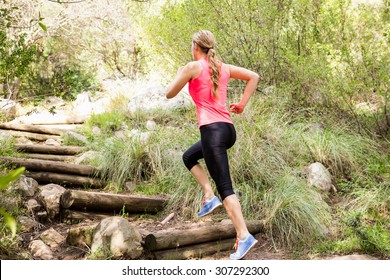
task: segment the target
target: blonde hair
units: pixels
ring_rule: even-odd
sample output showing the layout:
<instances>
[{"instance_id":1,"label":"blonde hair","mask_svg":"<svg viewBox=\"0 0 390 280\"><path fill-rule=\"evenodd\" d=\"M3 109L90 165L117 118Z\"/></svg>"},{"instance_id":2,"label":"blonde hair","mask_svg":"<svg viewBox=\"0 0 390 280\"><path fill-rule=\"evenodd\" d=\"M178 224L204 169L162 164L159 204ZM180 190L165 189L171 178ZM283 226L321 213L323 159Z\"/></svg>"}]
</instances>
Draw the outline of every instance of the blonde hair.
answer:
<instances>
[{"instance_id":1,"label":"blonde hair","mask_svg":"<svg viewBox=\"0 0 390 280\"><path fill-rule=\"evenodd\" d=\"M218 92L217 92L219 85L219 79L221 67L221 61L216 58L216 52L214 49L216 42L214 35L210 31L206 30L201 30L193 35L192 41L198 45L203 53L207 54L210 70L211 68L211 74L210 78L213 86L212 89L212 94L214 98L218 98Z\"/></svg>"}]
</instances>

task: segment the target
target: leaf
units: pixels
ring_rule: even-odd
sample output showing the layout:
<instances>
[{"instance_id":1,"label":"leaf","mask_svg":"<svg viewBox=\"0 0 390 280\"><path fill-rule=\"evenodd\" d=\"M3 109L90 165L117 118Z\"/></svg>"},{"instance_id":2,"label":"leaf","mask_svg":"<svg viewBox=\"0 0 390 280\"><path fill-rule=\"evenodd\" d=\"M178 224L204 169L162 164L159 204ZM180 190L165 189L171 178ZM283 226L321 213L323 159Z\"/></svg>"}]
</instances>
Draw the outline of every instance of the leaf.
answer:
<instances>
[{"instance_id":1,"label":"leaf","mask_svg":"<svg viewBox=\"0 0 390 280\"><path fill-rule=\"evenodd\" d=\"M46 25L45 25L41 22L39 22L39 26L45 31L47 31L47 29Z\"/></svg>"},{"instance_id":2,"label":"leaf","mask_svg":"<svg viewBox=\"0 0 390 280\"><path fill-rule=\"evenodd\" d=\"M11 182L18 179L24 172L25 171L25 167L21 167L14 170L13 170L6 175L0 177L0 190L5 189L8 185Z\"/></svg>"},{"instance_id":3,"label":"leaf","mask_svg":"<svg viewBox=\"0 0 390 280\"><path fill-rule=\"evenodd\" d=\"M0 215L1 213L4 217L5 224L10 228L12 234L12 238L15 237L16 233L17 225L15 219L2 208L0 208Z\"/></svg>"}]
</instances>

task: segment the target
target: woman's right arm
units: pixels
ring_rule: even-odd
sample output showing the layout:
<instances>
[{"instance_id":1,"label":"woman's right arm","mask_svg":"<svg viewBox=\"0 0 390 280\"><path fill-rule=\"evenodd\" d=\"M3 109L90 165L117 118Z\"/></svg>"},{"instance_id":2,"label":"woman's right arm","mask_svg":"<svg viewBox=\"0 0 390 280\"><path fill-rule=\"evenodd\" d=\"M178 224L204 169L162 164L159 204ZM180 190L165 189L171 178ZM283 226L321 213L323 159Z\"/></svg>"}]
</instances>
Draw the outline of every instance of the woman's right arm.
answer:
<instances>
[{"instance_id":1,"label":"woman's right arm","mask_svg":"<svg viewBox=\"0 0 390 280\"><path fill-rule=\"evenodd\" d=\"M249 100L253 93L255 91L260 78L258 74L252 71L245 68L239 67L232 65L228 65L230 73L230 77L233 78L247 81L247 84L240 102L231 104L230 107L231 112L238 114L242 113Z\"/></svg>"}]
</instances>

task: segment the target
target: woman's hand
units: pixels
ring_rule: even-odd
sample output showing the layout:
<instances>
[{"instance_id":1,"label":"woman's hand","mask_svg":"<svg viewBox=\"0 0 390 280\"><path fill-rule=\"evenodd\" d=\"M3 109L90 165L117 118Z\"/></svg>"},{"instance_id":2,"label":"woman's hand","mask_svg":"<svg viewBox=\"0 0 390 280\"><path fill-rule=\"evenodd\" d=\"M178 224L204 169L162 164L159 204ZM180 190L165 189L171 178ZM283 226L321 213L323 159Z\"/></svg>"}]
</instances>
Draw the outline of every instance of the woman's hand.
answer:
<instances>
[{"instance_id":1,"label":"woman's hand","mask_svg":"<svg viewBox=\"0 0 390 280\"><path fill-rule=\"evenodd\" d=\"M246 106L244 106L239 103L233 103L231 104L230 105L230 111L233 113L237 114L241 114L244 110L244 107Z\"/></svg>"}]
</instances>

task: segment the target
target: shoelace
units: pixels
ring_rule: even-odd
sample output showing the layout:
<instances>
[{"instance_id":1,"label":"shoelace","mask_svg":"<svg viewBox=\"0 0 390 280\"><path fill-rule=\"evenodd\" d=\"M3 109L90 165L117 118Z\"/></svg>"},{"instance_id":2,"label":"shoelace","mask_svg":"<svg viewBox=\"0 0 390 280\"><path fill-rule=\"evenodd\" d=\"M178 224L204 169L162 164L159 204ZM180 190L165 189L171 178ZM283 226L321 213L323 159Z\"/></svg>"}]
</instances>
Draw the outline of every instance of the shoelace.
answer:
<instances>
[{"instance_id":1,"label":"shoelace","mask_svg":"<svg viewBox=\"0 0 390 280\"><path fill-rule=\"evenodd\" d=\"M236 237L236 241L233 247L233 249L237 250L238 249L238 245L239 239L237 235Z\"/></svg>"}]
</instances>

